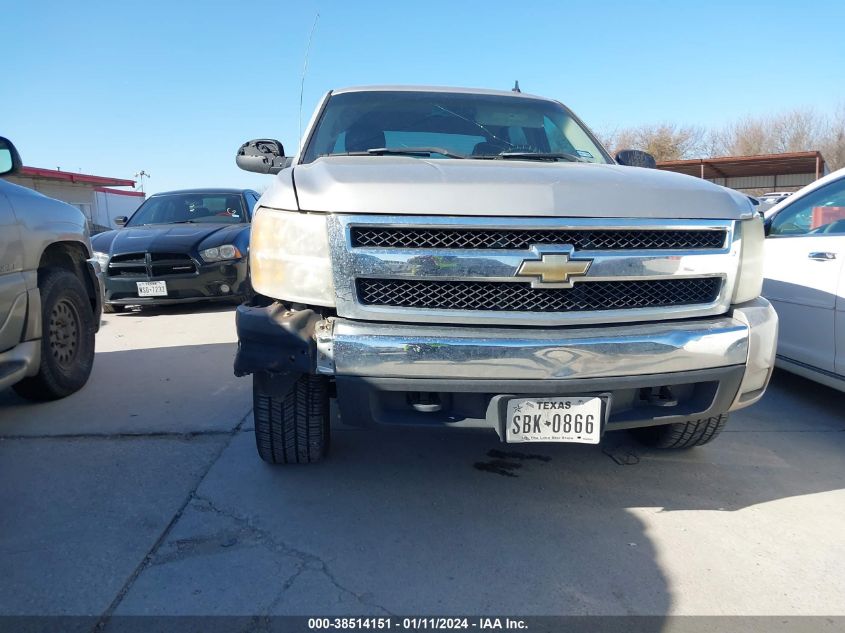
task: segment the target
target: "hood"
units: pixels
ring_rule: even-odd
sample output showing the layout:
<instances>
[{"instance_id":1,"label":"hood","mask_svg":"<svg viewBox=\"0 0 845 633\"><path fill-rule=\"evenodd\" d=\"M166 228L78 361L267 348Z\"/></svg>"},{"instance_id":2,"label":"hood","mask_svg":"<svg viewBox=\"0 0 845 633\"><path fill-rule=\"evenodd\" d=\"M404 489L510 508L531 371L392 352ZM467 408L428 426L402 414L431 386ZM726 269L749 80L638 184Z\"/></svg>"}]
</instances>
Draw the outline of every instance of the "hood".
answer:
<instances>
[{"instance_id":1,"label":"hood","mask_svg":"<svg viewBox=\"0 0 845 633\"><path fill-rule=\"evenodd\" d=\"M140 252L187 253L199 249L200 245L205 248L234 241L241 232L249 230L249 224L241 223L237 224L198 224L152 225L140 227L130 227L98 234L91 240L94 250L111 254Z\"/></svg>"},{"instance_id":2,"label":"hood","mask_svg":"<svg viewBox=\"0 0 845 633\"><path fill-rule=\"evenodd\" d=\"M397 156L375 157L325 157L308 164L295 166L292 173L300 210L345 213L506 216L615 217L641 217L685 219L738 219L753 214L751 203L742 194L697 178L660 170L613 165L524 161L423 159ZM262 199L262 205L288 209L284 187L272 187Z\"/></svg>"}]
</instances>

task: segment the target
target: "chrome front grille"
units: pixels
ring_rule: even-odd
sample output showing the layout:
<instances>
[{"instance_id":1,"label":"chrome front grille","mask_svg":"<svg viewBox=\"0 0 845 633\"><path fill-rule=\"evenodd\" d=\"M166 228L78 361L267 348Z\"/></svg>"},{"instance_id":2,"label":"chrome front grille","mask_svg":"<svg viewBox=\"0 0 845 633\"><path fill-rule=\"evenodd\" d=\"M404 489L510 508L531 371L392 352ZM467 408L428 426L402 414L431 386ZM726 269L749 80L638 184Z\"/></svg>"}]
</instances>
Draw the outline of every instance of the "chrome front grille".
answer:
<instances>
[{"instance_id":1,"label":"chrome front grille","mask_svg":"<svg viewBox=\"0 0 845 633\"><path fill-rule=\"evenodd\" d=\"M351 229L352 247L427 249L526 249L536 245L568 245L580 250L666 250L719 249L726 244L727 230L669 230L661 229L615 230L569 230L437 228L366 227L356 226Z\"/></svg>"},{"instance_id":2,"label":"chrome front grille","mask_svg":"<svg viewBox=\"0 0 845 633\"><path fill-rule=\"evenodd\" d=\"M694 220L468 217L357 215L329 215L328 222L337 315L353 319L400 322L511 325L561 325L652 321L723 314L729 309L736 278L741 243L733 220Z\"/></svg>"},{"instance_id":3,"label":"chrome front grille","mask_svg":"<svg viewBox=\"0 0 845 633\"><path fill-rule=\"evenodd\" d=\"M370 305L447 310L538 312L565 312L622 310L703 304L716 301L723 280L718 277L633 281L608 281L576 284L571 288L532 288L529 284L502 282L359 279L357 284L359 301L363 304Z\"/></svg>"}]
</instances>

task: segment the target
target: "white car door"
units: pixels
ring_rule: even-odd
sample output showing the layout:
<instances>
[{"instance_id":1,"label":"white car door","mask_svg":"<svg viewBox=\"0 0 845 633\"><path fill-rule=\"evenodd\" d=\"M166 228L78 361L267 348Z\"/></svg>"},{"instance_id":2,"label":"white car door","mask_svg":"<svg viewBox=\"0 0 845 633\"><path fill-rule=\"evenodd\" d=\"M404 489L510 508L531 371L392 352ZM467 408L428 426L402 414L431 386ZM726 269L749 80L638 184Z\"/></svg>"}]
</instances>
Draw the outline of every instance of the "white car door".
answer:
<instances>
[{"instance_id":1,"label":"white car door","mask_svg":"<svg viewBox=\"0 0 845 633\"><path fill-rule=\"evenodd\" d=\"M845 265L844 263L840 273L840 277L835 314L835 373L841 376L845 376Z\"/></svg>"},{"instance_id":2,"label":"white car door","mask_svg":"<svg viewBox=\"0 0 845 633\"><path fill-rule=\"evenodd\" d=\"M778 356L829 372L836 372L836 313L845 257L845 178L841 178L797 199L779 211L772 221L765 251L765 277L763 293L773 304L779 316Z\"/></svg>"}]
</instances>

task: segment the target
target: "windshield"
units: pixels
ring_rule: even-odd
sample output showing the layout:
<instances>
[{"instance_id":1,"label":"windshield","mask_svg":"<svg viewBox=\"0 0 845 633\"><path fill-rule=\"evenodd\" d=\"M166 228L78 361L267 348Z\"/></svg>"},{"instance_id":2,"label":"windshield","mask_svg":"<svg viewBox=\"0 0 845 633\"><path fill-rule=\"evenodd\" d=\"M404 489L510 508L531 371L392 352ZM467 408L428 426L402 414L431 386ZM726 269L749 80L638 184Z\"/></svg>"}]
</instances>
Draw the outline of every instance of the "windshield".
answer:
<instances>
[{"instance_id":1,"label":"windshield","mask_svg":"<svg viewBox=\"0 0 845 633\"><path fill-rule=\"evenodd\" d=\"M244 211L243 198L239 193L225 194L182 193L153 196L143 203L127 223L126 226L139 226L147 224L202 223L233 223L248 222L248 218Z\"/></svg>"},{"instance_id":2,"label":"windshield","mask_svg":"<svg viewBox=\"0 0 845 633\"><path fill-rule=\"evenodd\" d=\"M409 155L440 158L505 158L510 159L555 158L596 163L611 163L604 151L570 111L556 102L519 96L403 91L348 92L331 96L319 121L308 142L302 162L309 163L322 156L366 153L375 149L407 150Z\"/></svg>"}]
</instances>

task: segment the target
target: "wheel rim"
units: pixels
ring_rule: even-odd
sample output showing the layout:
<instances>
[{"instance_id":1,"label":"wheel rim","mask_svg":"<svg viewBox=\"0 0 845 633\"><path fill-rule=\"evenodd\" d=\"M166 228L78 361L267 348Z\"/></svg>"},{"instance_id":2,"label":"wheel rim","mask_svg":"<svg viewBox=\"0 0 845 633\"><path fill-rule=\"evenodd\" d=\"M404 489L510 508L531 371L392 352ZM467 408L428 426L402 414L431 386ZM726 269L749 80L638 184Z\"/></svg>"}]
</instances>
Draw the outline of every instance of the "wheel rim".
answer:
<instances>
[{"instance_id":1,"label":"wheel rim","mask_svg":"<svg viewBox=\"0 0 845 633\"><path fill-rule=\"evenodd\" d=\"M60 299L53 307L50 314L49 333L49 343L50 351L56 361L61 367L66 368L73 364L78 353L79 345L80 320L78 311L72 302L66 299Z\"/></svg>"}]
</instances>

